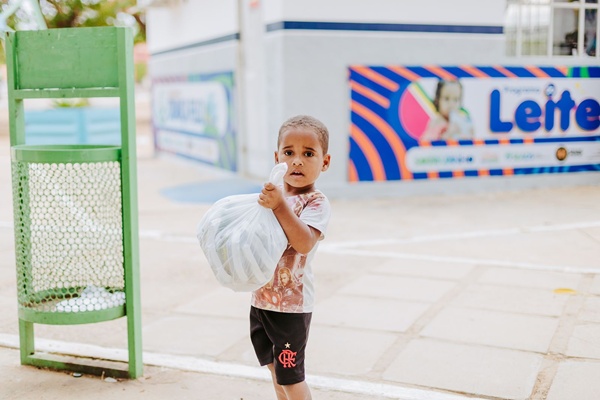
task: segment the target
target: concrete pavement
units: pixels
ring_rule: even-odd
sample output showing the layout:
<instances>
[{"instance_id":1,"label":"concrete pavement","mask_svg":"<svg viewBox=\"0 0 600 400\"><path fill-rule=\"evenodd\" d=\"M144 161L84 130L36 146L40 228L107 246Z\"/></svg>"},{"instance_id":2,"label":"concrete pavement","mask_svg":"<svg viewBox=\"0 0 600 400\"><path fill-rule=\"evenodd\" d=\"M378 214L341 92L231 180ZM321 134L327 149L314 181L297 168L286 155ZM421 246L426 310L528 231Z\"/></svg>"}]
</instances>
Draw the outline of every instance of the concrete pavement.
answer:
<instances>
[{"instance_id":1,"label":"concrete pavement","mask_svg":"<svg viewBox=\"0 0 600 400\"><path fill-rule=\"evenodd\" d=\"M328 235L314 261L317 284L317 301L308 349L307 368L315 399L505 399L598 400L600 394L600 186L586 186L463 195L401 197L364 200L332 198L333 214ZM146 367L144 377L134 381L109 382L95 377L76 378L61 372L43 371L19 365L15 273L8 140L0 136L0 399L118 398L123 399L273 399L266 371L258 367L249 341L247 322L249 295L225 290L215 281L195 238L195 226L210 204L181 201L167 194L184 186L208 191L229 176L170 157L153 157L148 139L140 141L139 194L143 342ZM119 360L127 346L125 318L114 321L76 326L36 326L36 342L42 351Z\"/></svg>"}]
</instances>

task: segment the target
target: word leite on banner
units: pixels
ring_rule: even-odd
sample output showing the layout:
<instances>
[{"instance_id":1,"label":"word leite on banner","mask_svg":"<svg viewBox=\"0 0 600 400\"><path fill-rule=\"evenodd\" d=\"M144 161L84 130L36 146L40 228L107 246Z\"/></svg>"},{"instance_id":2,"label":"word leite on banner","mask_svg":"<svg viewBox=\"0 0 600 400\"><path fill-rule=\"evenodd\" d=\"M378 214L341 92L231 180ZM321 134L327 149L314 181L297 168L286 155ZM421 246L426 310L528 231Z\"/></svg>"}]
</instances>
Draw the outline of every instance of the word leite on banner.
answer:
<instances>
[{"instance_id":1,"label":"word leite on banner","mask_svg":"<svg viewBox=\"0 0 600 400\"><path fill-rule=\"evenodd\" d=\"M600 125L600 104L593 98L583 99L578 105L572 98L569 90L563 91L559 100L554 100L552 96L554 89L554 85L550 83L546 91L548 98L543 106L534 100L525 100L515 109L513 121L502 120L500 116L501 94L499 90L493 90L490 96L490 130L495 133L506 133L511 131L515 124L522 132L535 132L542 128L547 132L553 131L558 113L559 126L562 131L569 130L572 118L581 130L592 132L597 130Z\"/></svg>"}]
</instances>

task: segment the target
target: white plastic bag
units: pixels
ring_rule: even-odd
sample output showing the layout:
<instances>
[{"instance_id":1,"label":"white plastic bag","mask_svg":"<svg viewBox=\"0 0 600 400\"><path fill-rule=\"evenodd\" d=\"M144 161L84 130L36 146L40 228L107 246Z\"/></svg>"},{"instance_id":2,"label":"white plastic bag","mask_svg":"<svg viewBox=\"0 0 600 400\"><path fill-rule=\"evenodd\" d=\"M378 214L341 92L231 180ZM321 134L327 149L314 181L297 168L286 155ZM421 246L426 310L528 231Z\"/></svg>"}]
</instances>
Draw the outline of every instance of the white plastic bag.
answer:
<instances>
[{"instance_id":1,"label":"white plastic bag","mask_svg":"<svg viewBox=\"0 0 600 400\"><path fill-rule=\"evenodd\" d=\"M197 236L201 247L217 280L224 286L237 291L252 291L261 287L270 280L283 253L287 246L288 242L284 232L271 209L263 207L258 204L258 193L229 196L216 202L205 214L199 223L197 229ZM269 181L276 185L281 185L287 169L287 164L281 162L272 169Z\"/></svg>"}]
</instances>

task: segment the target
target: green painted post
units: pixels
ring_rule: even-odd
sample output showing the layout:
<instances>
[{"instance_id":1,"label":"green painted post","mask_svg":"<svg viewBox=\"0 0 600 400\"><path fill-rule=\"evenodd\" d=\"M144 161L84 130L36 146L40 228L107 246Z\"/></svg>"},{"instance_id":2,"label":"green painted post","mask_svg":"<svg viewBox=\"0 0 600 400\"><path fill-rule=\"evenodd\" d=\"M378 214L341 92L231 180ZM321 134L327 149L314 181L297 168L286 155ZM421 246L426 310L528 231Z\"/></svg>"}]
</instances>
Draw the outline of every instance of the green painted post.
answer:
<instances>
[{"instance_id":1,"label":"green painted post","mask_svg":"<svg viewBox=\"0 0 600 400\"><path fill-rule=\"evenodd\" d=\"M129 372L133 379L142 374L141 308L140 297L139 254L137 195L137 179L135 133L135 121L134 80L129 78L134 77L133 52L133 40L130 30L120 30L118 34L119 56L118 66L119 72L119 81L124 83L120 87L120 96L122 100L120 106L122 141L122 167L121 171L122 185L124 232L125 288L126 298L128 302L127 315L128 324Z\"/></svg>"},{"instance_id":2,"label":"green painted post","mask_svg":"<svg viewBox=\"0 0 600 400\"><path fill-rule=\"evenodd\" d=\"M130 30L125 28L103 27L11 32L6 36L6 46L15 227L21 363L43 367L134 379L143 374L141 327L135 122L133 55L133 38ZM24 100L39 98L69 98L73 97L116 97L120 99L122 143L120 147L107 145L56 145L37 146L25 145ZM63 325L101 322L127 316L129 364L126 370L112 366L77 364L57 356L35 354L34 323Z\"/></svg>"},{"instance_id":3,"label":"green painted post","mask_svg":"<svg viewBox=\"0 0 600 400\"><path fill-rule=\"evenodd\" d=\"M15 40L14 35L6 33L5 47L6 57L6 63L8 75L8 88L9 108L9 121L10 141L11 145L19 145L25 143L25 132L24 109L23 99L18 99L15 95L15 55L13 50L15 46Z\"/></svg>"},{"instance_id":4,"label":"green painted post","mask_svg":"<svg viewBox=\"0 0 600 400\"><path fill-rule=\"evenodd\" d=\"M22 100L15 99L14 92L15 71L14 36L6 33L5 42L6 63L8 75L8 95L9 99L14 99L14 101L9 101L9 127L10 141L11 145L19 145L25 143L25 138L24 105ZM33 323L19 319L20 356L22 364L26 364L30 357L35 352L34 335L34 328ZM15 241L17 247L19 243ZM17 252L21 249L16 248ZM18 281L21 281L18 276Z\"/></svg>"}]
</instances>

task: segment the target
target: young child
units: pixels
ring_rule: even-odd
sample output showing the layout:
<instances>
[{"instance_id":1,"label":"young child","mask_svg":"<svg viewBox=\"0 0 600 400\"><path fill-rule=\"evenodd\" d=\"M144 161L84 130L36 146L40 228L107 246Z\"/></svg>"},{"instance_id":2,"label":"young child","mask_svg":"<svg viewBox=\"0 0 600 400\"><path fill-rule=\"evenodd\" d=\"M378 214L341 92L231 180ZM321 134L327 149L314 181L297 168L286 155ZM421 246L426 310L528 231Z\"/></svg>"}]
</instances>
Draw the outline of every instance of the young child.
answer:
<instances>
[{"instance_id":1,"label":"young child","mask_svg":"<svg viewBox=\"0 0 600 400\"><path fill-rule=\"evenodd\" d=\"M252 294L252 303L250 315L250 334L252 343L261 366L267 366L271 372L278 400L311 399L310 391L305 381L304 369L305 353L314 302L314 286L311 262L320 241L324 238L330 215L330 205L325 195L315 188L315 183L321 172L326 171L331 163L328 148L329 134L327 128L314 117L300 115L287 120L280 128L275 159L276 163L285 162L288 166L282 189L270 183L265 184L258 201L261 206L272 209L288 239L288 246L281 258L270 282ZM286 287L289 295L293 295L293 301L286 301Z\"/></svg>"},{"instance_id":2,"label":"young child","mask_svg":"<svg viewBox=\"0 0 600 400\"><path fill-rule=\"evenodd\" d=\"M435 118L431 119L421 139L421 140L428 141L454 139L467 139L473 137L473 128L468 115L462 108L462 84L458 81L450 81L440 80L437 85L435 96L433 103L438 113Z\"/></svg>"}]
</instances>

